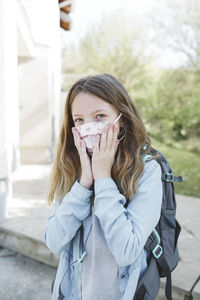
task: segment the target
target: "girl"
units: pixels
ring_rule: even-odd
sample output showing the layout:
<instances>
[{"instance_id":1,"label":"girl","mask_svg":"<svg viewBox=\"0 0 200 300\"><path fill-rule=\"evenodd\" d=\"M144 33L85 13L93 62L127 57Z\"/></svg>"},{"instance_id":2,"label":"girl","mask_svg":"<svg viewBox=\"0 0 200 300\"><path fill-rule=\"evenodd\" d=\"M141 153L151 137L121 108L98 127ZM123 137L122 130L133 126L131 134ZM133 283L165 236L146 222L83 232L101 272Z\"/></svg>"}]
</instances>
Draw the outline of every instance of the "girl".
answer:
<instances>
[{"instance_id":1,"label":"girl","mask_svg":"<svg viewBox=\"0 0 200 300\"><path fill-rule=\"evenodd\" d=\"M157 224L160 217L162 197L161 167L154 159L144 164L142 157L145 153L150 152L151 144L143 123L134 105L127 92L119 81L108 73L94 76L87 76L77 81L70 89L66 100L64 118L62 126L53 169L49 194L49 204L55 199L55 203L51 214L46 222L45 233L46 244L53 253L61 255L52 293L52 300L64 299L89 300L133 300L138 281L147 267L147 254L144 246L148 237Z\"/></svg>"}]
</instances>

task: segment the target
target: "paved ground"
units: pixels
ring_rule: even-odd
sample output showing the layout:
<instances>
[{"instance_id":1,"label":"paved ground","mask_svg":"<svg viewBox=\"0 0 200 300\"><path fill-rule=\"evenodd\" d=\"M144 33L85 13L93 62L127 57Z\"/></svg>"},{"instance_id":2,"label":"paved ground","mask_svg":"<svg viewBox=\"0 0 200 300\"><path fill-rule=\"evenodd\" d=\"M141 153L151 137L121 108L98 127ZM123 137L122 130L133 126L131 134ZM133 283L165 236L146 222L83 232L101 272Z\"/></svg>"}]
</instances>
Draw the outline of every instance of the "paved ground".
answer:
<instances>
[{"instance_id":1,"label":"paved ground","mask_svg":"<svg viewBox=\"0 0 200 300\"><path fill-rule=\"evenodd\" d=\"M14 250L52 265L57 265L56 259L46 252L49 249L44 250L44 230L45 222L51 212L51 208L47 203L47 191L48 181L51 165L37 165L31 166L23 164L13 176L13 196L8 203L6 220L0 223L0 245ZM177 218L182 226L182 230L179 241L180 257L180 263L173 273L173 285L174 295L173 300L180 300L193 295L193 300L200 299L200 224L199 220L200 212L200 199L196 198L177 195ZM10 299L19 300L40 300L50 299L50 287L53 276L55 273L55 269L47 265L13 252L8 255L5 249L0 251L0 300ZM161 294L160 299L165 299Z\"/></svg>"},{"instance_id":2,"label":"paved ground","mask_svg":"<svg viewBox=\"0 0 200 300\"><path fill-rule=\"evenodd\" d=\"M50 291L51 283L56 273L56 269L12 251L6 249L0 248L0 299L3 300L45 300L50 299L51 292Z\"/></svg>"}]
</instances>

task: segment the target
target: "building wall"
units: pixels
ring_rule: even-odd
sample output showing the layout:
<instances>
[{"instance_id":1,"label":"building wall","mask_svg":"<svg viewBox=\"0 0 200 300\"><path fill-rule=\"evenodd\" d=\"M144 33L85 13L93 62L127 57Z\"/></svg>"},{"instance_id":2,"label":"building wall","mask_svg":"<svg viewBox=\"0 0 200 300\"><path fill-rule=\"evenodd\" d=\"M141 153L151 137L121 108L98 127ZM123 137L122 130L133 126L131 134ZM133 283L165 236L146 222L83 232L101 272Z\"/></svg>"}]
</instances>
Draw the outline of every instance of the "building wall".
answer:
<instances>
[{"instance_id":1,"label":"building wall","mask_svg":"<svg viewBox=\"0 0 200 300\"><path fill-rule=\"evenodd\" d=\"M25 59L20 62L19 67L19 92L20 100L19 104L20 120L20 143L21 163L44 163L50 161L51 135L51 131L53 130L51 122L51 101L53 100L50 92L51 90L51 86L49 86L52 71L49 65L50 58L48 57L38 57L25 61Z\"/></svg>"},{"instance_id":2,"label":"building wall","mask_svg":"<svg viewBox=\"0 0 200 300\"><path fill-rule=\"evenodd\" d=\"M0 220L5 218L6 212L6 204L8 200L12 195L11 173L15 170L20 163L48 163L52 157L54 142L58 126L58 110L60 94L60 49L61 51L58 1L36 0L1 0L0 3Z\"/></svg>"},{"instance_id":3,"label":"building wall","mask_svg":"<svg viewBox=\"0 0 200 300\"><path fill-rule=\"evenodd\" d=\"M54 0L50 2L46 0L41 1L37 0L29 0L27 1L18 1L20 13L18 24L18 51L19 73L18 71L19 89L20 133L20 151L21 163L32 164L48 163L52 160L55 137L57 134L58 114L57 110L60 92L60 61L61 51L58 2ZM25 26L29 29L29 37L27 37Z\"/></svg>"},{"instance_id":4,"label":"building wall","mask_svg":"<svg viewBox=\"0 0 200 300\"><path fill-rule=\"evenodd\" d=\"M15 12L16 4L14 0L9 1L5 0L1 0L0 3L0 219L5 218L6 202L9 197L11 197L12 192L12 188L10 180L10 173L16 169L19 158L19 136L18 101L18 92L17 69L17 40L16 23Z\"/></svg>"}]
</instances>

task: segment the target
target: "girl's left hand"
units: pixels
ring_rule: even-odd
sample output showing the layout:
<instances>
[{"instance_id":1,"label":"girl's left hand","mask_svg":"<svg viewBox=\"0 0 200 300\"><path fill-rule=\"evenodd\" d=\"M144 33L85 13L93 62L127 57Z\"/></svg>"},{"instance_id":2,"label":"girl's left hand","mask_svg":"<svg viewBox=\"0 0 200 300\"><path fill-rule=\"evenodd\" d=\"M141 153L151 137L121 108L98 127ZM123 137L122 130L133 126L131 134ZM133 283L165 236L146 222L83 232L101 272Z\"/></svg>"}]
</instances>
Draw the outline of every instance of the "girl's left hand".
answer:
<instances>
[{"instance_id":1,"label":"girl's left hand","mask_svg":"<svg viewBox=\"0 0 200 300\"><path fill-rule=\"evenodd\" d=\"M95 142L94 149L93 147L92 164L92 168L93 176L94 180L95 180L102 177L111 177L111 170L114 162L115 156L119 142L118 143L117 138L119 130L119 126L118 124L114 125L115 124L111 123L104 127L101 137L101 141L100 139L100 135L97 135Z\"/></svg>"}]
</instances>

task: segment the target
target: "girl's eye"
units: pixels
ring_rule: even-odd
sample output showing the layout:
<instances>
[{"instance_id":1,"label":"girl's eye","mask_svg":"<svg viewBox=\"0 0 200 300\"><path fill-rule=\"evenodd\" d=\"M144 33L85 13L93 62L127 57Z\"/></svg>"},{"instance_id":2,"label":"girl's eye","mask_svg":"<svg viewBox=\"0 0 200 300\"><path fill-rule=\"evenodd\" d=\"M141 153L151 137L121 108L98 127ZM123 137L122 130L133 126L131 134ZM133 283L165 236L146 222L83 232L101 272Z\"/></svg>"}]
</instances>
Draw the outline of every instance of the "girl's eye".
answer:
<instances>
[{"instance_id":1,"label":"girl's eye","mask_svg":"<svg viewBox=\"0 0 200 300\"><path fill-rule=\"evenodd\" d=\"M103 114L98 114L100 115L96 115L98 116L96 117L101 116L100 118L97 119L101 119L106 116Z\"/></svg>"},{"instance_id":2,"label":"girl's eye","mask_svg":"<svg viewBox=\"0 0 200 300\"><path fill-rule=\"evenodd\" d=\"M84 119L78 118L74 120L74 124L75 122L79 122L79 121Z\"/></svg>"},{"instance_id":3,"label":"girl's eye","mask_svg":"<svg viewBox=\"0 0 200 300\"><path fill-rule=\"evenodd\" d=\"M105 117L105 115L104 114L100 114L96 116L97 119L101 119ZM78 121L78 123L84 120L82 118L78 118L74 120L74 123L77 123Z\"/></svg>"}]
</instances>

